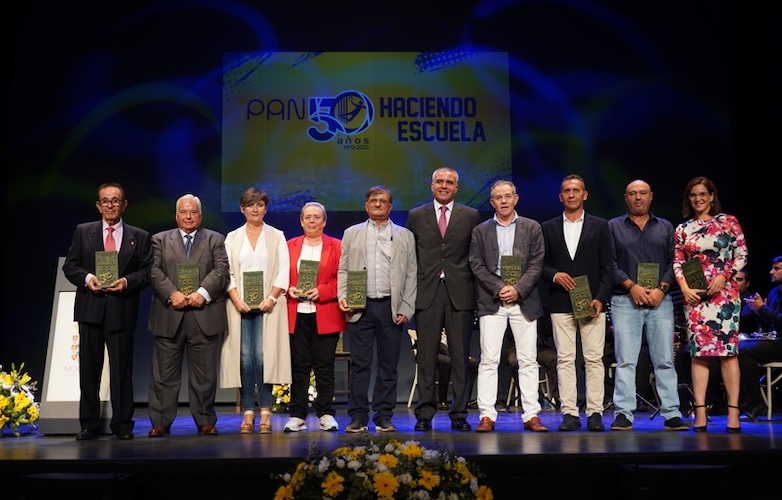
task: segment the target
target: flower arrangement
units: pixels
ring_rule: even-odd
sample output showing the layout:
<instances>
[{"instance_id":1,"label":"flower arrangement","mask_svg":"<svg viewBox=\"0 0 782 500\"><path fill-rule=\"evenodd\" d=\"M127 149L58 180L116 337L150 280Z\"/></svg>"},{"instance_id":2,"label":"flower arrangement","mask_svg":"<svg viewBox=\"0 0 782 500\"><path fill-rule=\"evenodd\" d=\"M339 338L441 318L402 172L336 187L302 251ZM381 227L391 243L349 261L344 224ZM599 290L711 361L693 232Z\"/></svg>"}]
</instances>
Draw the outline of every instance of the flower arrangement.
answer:
<instances>
[{"instance_id":1,"label":"flower arrangement","mask_svg":"<svg viewBox=\"0 0 782 500\"><path fill-rule=\"evenodd\" d=\"M34 426L39 417L39 403L35 402L34 395L37 385L37 381L31 381L31 377L26 373L22 373L24 362L18 369L12 364L10 373L2 370L0 365L0 430L7 428L18 438L21 434L18 428L23 425L29 425Z\"/></svg>"},{"instance_id":2,"label":"flower arrangement","mask_svg":"<svg viewBox=\"0 0 782 500\"><path fill-rule=\"evenodd\" d=\"M280 384L276 385L273 385L272 392L273 399L272 408L271 407L273 413L287 413L289 409L290 397L290 388L289 384ZM315 382L314 372L310 371L310 382L308 390L308 400L310 404L314 401L317 396L317 392Z\"/></svg>"},{"instance_id":3,"label":"flower arrangement","mask_svg":"<svg viewBox=\"0 0 782 500\"><path fill-rule=\"evenodd\" d=\"M493 500L493 492L488 486L479 484L480 473L475 465L468 463L466 459L452 453L423 448L418 441L401 442L391 439L381 442L370 441L367 445L343 446L326 455L320 453L315 443L311 444L310 457L297 465L293 472L275 476L283 482L276 492L274 500L329 499L333 500L384 499L468 499Z\"/></svg>"}]
</instances>

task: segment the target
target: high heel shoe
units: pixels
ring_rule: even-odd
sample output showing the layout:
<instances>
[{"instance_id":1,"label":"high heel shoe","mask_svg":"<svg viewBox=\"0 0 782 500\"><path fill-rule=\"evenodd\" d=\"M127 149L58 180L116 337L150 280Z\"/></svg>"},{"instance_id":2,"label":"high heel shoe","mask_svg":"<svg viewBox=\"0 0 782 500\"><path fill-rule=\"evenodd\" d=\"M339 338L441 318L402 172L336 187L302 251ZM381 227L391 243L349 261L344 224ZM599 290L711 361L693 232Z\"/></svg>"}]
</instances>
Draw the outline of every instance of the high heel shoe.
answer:
<instances>
[{"instance_id":1,"label":"high heel shoe","mask_svg":"<svg viewBox=\"0 0 782 500\"><path fill-rule=\"evenodd\" d=\"M726 425L726 432L729 433L740 433L741 431L741 426L735 427L731 427ZM730 413L730 409L734 409L738 412L740 407L732 405L728 405L729 410L728 410Z\"/></svg>"},{"instance_id":2,"label":"high heel shoe","mask_svg":"<svg viewBox=\"0 0 782 500\"><path fill-rule=\"evenodd\" d=\"M701 433L703 432L707 432L707 425L702 425L704 426L693 426L692 429L695 432ZM705 405L695 405L694 408L707 408L707 406Z\"/></svg>"},{"instance_id":3,"label":"high heel shoe","mask_svg":"<svg viewBox=\"0 0 782 500\"><path fill-rule=\"evenodd\" d=\"M253 432L254 426L255 412L252 410L248 410L243 413L243 420L240 426L240 434L248 434Z\"/></svg>"},{"instance_id":4,"label":"high heel shoe","mask_svg":"<svg viewBox=\"0 0 782 500\"><path fill-rule=\"evenodd\" d=\"M272 432L271 417L272 414L270 410L266 409L261 409L260 415L259 434L268 434Z\"/></svg>"}]
</instances>

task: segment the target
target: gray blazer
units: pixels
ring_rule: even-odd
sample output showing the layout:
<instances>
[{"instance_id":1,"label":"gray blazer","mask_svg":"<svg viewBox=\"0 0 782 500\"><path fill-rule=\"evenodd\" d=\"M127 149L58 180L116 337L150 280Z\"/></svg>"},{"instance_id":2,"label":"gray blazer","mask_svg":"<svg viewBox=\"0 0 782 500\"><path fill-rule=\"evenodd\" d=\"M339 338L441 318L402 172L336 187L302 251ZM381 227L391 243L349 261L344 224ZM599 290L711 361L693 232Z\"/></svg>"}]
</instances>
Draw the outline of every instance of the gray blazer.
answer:
<instances>
[{"instance_id":1,"label":"gray blazer","mask_svg":"<svg viewBox=\"0 0 782 500\"><path fill-rule=\"evenodd\" d=\"M410 320L414 316L417 291L417 270L414 238L412 233L405 228L397 225L390 221L392 233L391 282L391 311L393 321L400 314L406 316ZM347 297L347 271L366 270L366 242L367 228L369 220L346 228L342 238L341 251L338 273L338 301ZM363 312L358 311L348 318L348 322L357 322Z\"/></svg>"},{"instance_id":2,"label":"gray blazer","mask_svg":"<svg viewBox=\"0 0 782 500\"><path fill-rule=\"evenodd\" d=\"M505 284L498 274L499 252L495 221L493 217L475 227L472 232L469 257L470 266L475 277L477 305L477 313L479 317L496 313L500 308L499 291ZM520 308L527 320L532 321L543 315L543 310L537 285L541 276L545 252L544 241L540 224L534 220L519 216L515 223L515 234L513 246L513 255L522 257L522 277L514 287L520 295Z\"/></svg>"},{"instance_id":3,"label":"gray blazer","mask_svg":"<svg viewBox=\"0 0 782 500\"><path fill-rule=\"evenodd\" d=\"M184 314L184 310L177 310L172 307L169 300L170 295L177 289L178 265L187 263L198 264L200 269L200 284L212 298L203 308L192 310L204 335L210 336L224 333L227 329L227 320L225 302L225 294L229 279L229 263L222 234L211 230L199 228L194 239L189 263L186 255L183 241L178 228L157 233L152 238L152 246L153 262L151 270L151 286L154 292L150 311L149 328L153 335L170 338L175 335Z\"/></svg>"}]
</instances>

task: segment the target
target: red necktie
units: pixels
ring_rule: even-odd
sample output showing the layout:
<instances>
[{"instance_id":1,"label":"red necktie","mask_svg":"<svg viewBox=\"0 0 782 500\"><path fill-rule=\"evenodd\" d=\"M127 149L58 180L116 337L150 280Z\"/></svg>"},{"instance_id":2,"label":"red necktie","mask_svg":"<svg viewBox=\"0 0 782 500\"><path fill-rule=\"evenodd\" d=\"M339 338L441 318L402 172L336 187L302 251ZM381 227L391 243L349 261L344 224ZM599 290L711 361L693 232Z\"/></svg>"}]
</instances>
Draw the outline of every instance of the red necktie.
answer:
<instances>
[{"instance_id":1,"label":"red necktie","mask_svg":"<svg viewBox=\"0 0 782 500\"><path fill-rule=\"evenodd\" d=\"M438 226L440 231L441 237L445 237L444 236L446 232L447 224L447 220L446 215L447 207L445 206L441 206L440 211L441 209L441 214L438 222Z\"/></svg>"},{"instance_id":2,"label":"red necktie","mask_svg":"<svg viewBox=\"0 0 782 500\"><path fill-rule=\"evenodd\" d=\"M116 251L116 247L113 235L115 228L110 225L107 229L107 234L104 245L104 251Z\"/></svg>"}]
</instances>

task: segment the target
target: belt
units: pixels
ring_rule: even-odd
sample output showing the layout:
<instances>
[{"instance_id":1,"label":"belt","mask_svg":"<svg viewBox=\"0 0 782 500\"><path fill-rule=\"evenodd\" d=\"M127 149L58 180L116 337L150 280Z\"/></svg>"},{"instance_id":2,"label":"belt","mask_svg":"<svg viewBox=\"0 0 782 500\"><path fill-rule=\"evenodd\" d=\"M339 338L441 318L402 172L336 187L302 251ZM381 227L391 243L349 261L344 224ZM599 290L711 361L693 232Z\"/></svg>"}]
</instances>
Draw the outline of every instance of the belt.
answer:
<instances>
[{"instance_id":1,"label":"belt","mask_svg":"<svg viewBox=\"0 0 782 500\"><path fill-rule=\"evenodd\" d=\"M386 296L386 297L375 298L367 297L366 301L367 300L369 302L380 302L388 300L390 300L390 296Z\"/></svg>"}]
</instances>

